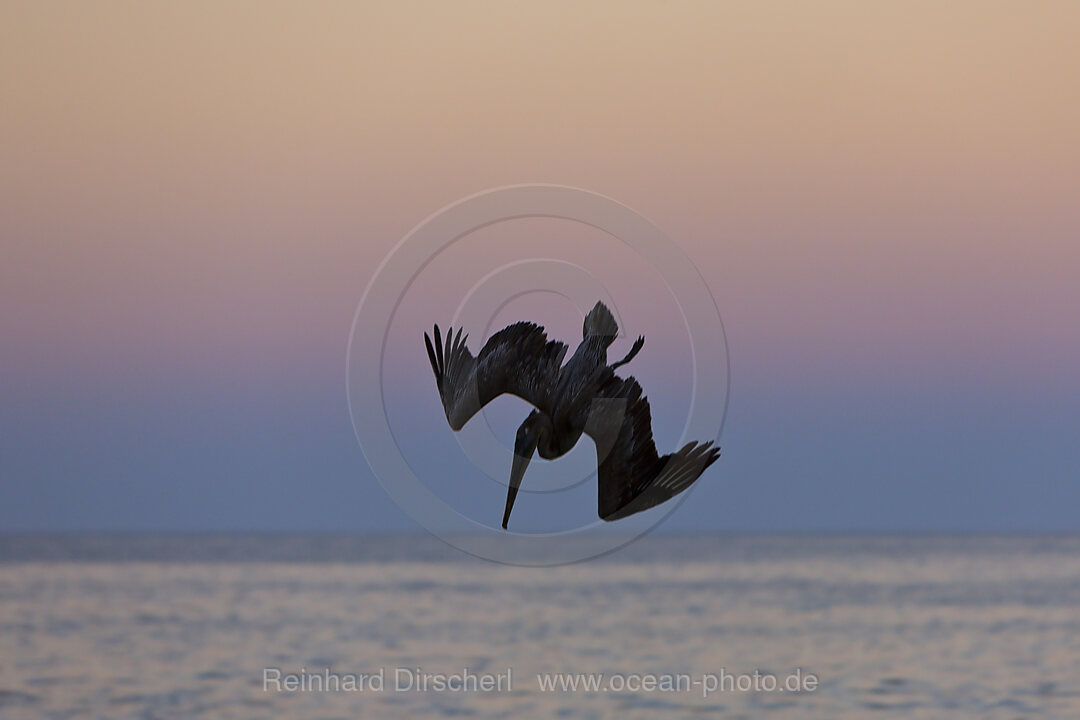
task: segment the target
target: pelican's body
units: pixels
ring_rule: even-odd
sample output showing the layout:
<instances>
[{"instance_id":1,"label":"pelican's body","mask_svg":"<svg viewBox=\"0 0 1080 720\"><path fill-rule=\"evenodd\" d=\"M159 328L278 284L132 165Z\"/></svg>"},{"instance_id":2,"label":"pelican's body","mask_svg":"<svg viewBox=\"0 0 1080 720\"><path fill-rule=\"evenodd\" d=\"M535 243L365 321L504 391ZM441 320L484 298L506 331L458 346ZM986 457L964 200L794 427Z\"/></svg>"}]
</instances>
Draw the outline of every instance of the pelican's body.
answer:
<instances>
[{"instance_id":1,"label":"pelican's body","mask_svg":"<svg viewBox=\"0 0 1080 720\"><path fill-rule=\"evenodd\" d=\"M438 325L434 327L435 343L425 332L425 342L448 422L457 431L485 404L502 393L516 394L536 407L518 429L503 524L505 529L523 476L533 453L552 461L570 451L584 434L590 435L598 447L598 515L605 520L615 520L659 504L689 487L720 453L711 443L689 443L676 453L659 457L652 442L650 409L638 383L632 377L624 379L615 375L615 369L629 362L641 350L645 338L639 337L625 358L609 366L606 352L619 331L611 312L599 301L586 317L583 326L583 340L564 366L567 345L547 339L542 327L526 322L515 323L493 335L475 358L468 350L459 328L456 337L451 327L444 344Z\"/></svg>"},{"instance_id":2,"label":"pelican's body","mask_svg":"<svg viewBox=\"0 0 1080 720\"><path fill-rule=\"evenodd\" d=\"M606 366L607 346L600 338L586 336L573 355L560 370L555 391L552 395L552 405L549 419L554 429L554 433L545 433L542 438L543 442L537 446L537 454L544 459L555 459L569 452L576 444L584 432L587 406L581 403L575 404L574 399L587 395L596 389L589 386L598 369Z\"/></svg>"}]
</instances>

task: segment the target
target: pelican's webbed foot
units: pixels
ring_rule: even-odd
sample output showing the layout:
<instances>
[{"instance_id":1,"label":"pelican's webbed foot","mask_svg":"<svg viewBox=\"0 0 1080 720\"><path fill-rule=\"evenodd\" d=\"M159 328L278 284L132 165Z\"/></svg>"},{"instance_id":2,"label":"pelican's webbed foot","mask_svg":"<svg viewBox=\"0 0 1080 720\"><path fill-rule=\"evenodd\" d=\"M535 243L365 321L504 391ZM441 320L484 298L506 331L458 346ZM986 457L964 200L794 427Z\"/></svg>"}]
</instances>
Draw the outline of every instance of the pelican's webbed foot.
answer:
<instances>
[{"instance_id":1,"label":"pelican's webbed foot","mask_svg":"<svg viewBox=\"0 0 1080 720\"><path fill-rule=\"evenodd\" d=\"M635 342L628 354L621 360L615 363L610 366L612 370L628 363L634 358L643 347L645 340L644 336L640 336Z\"/></svg>"}]
</instances>

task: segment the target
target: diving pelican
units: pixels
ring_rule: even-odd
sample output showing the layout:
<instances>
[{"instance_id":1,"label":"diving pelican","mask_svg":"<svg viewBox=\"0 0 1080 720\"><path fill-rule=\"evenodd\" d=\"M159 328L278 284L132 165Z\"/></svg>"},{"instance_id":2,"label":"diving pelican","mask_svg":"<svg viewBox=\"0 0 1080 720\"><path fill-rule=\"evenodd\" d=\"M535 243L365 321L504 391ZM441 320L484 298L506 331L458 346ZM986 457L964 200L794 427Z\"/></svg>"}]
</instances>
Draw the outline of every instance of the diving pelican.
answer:
<instances>
[{"instance_id":1,"label":"diving pelican","mask_svg":"<svg viewBox=\"0 0 1080 720\"><path fill-rule=\"evenodd\" d=\"M572 449L583 433L589 435L596 445L598 461L598 516L605 521L614 521L658 505L688 488L720 454L712 442L690 442L677 452L659 457L652 436L650 406L634 377L620 378L614 370L630 362L644 346L644 337L639 337L625 357L608 366L606 352L618 333L618 325L608 308L599 301L583 320L583 340L567 363L562 365L568 346L548 339L542 326L529 322L514 323L494 334L475 357L468 349L461 328L449 328L444 341L437 323L434 327L434 340L425 332L425 344L449 426L456 431L492 399L507 392L535 406L518 429L502 526L505 530L523 477L534 452L551 461Z\"/></svg>"}]
</instances>

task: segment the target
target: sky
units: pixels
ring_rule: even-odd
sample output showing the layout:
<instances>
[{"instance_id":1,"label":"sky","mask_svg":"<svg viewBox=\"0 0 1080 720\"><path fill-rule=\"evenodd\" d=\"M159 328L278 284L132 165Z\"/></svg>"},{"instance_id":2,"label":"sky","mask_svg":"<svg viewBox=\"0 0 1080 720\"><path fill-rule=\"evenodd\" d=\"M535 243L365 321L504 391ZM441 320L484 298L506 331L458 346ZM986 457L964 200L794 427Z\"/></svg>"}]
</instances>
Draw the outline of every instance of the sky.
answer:
<instances>
[{"instance_id":1,"label":"sky","mask_svg":"<svg viewBox=\"0 0 1080 720\"><path fill-rule=\"evenodd\" d=\"M492 188L530 182L579 187L618 200L650 220L680 247L706 282L723 319L730 358L730 395L694 401L727 404L719 459L662 528L688 532L1080 532L1080 84L1080 5L1069 2L858 3L562 2L92 3L6 2L0 12L0 531L422 531L374 478L353 432L345 389L346 350L354 312L381 261L412 228L445 205ZM387 338L387 415L416 473L466 514L496 525L504 495L463 453L441 415L419 333L449 313L488 272L523 258L563 259L598 275L631 332L648 338L632 369L650 396L660 451L674 450L691 399L686 381L689 346L674 319L671 294L648 264L601 232L567 221L535 218L492 225L457 242L418 275ZM581 312L562 296L535 293L489 311L493 321L535 320L565 341L576 341ZM528 494L528 476L514 513L529 528L544 516L587 517L588 485L562 499ZM507 444L526 407L502 398L487 419Z\"/></svg>"}]
</instances>

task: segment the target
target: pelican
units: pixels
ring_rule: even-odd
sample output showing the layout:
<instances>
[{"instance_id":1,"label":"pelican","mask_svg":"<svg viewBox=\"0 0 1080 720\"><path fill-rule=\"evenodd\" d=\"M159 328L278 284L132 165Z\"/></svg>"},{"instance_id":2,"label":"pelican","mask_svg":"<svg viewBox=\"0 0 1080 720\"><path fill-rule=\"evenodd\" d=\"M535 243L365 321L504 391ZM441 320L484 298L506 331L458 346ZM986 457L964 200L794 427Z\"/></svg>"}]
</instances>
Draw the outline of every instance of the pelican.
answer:
<instances>
[{"instance_id":1,"label":"pelican","mask_svg":"<svg viewBox=\"0 0 1080 720\"><path fill-rule=\"evenodd\" d=\"M615 370L631 361L644 346L644 337L639 337L624 358L607 365L607 350L618 334L618 326L609 309L599 301L583 320L583 340L564 366L567 344L548 340L544 328L531 322L516 322L494 334L475 357L466 346L468 335L450 326L444 340L438 325L433 326L434 341L425 331L425 344L449 426L456 432L487 403L506 392L521 398L535 407L517 430L502 529L506 529L525 471L535 453L550 461L570 451L584 433L595 442L598 461L598 516L605 521L617 520L653 507L686 490L720 454L712 442L690 442L677 452L659 457L652 436L650 405L636 379L616 376Z\"/></svg>"}]
</instances>

